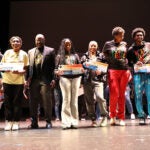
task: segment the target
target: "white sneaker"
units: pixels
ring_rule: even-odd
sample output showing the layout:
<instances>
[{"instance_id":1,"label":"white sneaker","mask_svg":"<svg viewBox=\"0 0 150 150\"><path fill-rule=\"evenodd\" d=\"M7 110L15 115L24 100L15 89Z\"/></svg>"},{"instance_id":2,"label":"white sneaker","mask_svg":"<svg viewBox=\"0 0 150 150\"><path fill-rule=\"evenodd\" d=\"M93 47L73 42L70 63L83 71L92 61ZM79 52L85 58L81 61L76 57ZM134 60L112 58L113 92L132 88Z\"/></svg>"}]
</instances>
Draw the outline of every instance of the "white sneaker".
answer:
<instances>
[{"instance_id":1,"label":"white sneaker","mask_svg":"<svg viewBox=\"0 0 150 150\"><path fill-rule=\"evenodd\" d=\"M140 118L139 121L139 125L146 125L146 119L144 118Z\"/></svg>"},{"instance_id":2,"label":"white sneaker","mask_svg":"<svg viewBox=\"0 0 150 150\"><path fill-rule=\"evenodd\" d=\"M14 131L19 129L19 123L17 122L13 122L12 129Z\"/></svg>"},{"instance_id":3,"label":"white sneaker","mask_svg":"<svg viewBox=\"0 0 150 150\"><path fill-rule=\"evenodd\" d=\"M103 127L107 126L107 117L103 117L101 123L100 122L100 127Z\"/></svg>"},{"instance_id":4,"label":"white sneaker","mask_svg":"<svg viewBox=\"0 0 150 150\"><path fill-rule=\"evenodd\" d=\"M132 113L131 116L131 120L135 120L135 114Z\"/></svg>"},{"instance_id":5,"label":"white sneaker","mask_svg":"<svg viewBox=\"0 0 150 150\"><path fill-rule=\"evenodd\" d=\"M120 120L119 123L120 126L125 126L126 125L124 120Z\"/></svg>"},{"instance_id":6,"label":"white sneaker","mask_svg":"<svg viewBox=\"0 0 150 150\"><path fill-rule=\"evenodd\" d=\"M111 118L110 121L110 125L115 125L116 123L116 118Z\"/></svg>"},{"instance_id":7,"label":"white sneaker","mask_svg":"<svg viewBox=\"0 0 150 150\"><path fill-rule=\"evenodd\" d=\"M12 128L12 122L8 121L7 120L4 130L6 131L10 131Z\"/></svg>"},{"instance_id":8,"label":"white sneaker","mask_svg":"<svg viewBox=\"0 0 150 150\"><path fill-rule=\"evenodd\" d=\"M150 115L149 116L148 114L147 119L150 119Z\"/></svg>"}]
</instances>

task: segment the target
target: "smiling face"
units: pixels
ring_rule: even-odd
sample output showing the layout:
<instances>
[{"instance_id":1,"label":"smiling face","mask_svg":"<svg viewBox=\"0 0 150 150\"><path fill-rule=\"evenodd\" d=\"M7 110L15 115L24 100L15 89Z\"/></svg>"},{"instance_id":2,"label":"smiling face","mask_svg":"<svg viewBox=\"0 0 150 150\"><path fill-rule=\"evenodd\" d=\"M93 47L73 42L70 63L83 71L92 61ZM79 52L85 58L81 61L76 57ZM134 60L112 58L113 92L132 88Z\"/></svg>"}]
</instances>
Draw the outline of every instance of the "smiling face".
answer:
<instances>
[{"instance_id":1,"label":"smiling face","mask_svg":"<svg viewBox=\"0 0 150 150\"><path fill-rule=\"evenodd\" d=\"M38 34L35 39L35 44L37 48L42 48L45 44L45 39L44 35L40 34Z\"/></svg>"},{"instance_id":2,"label":"smiling face","mask_svg":"<svg viewBox=\"0 0 150 150\"><path fill-rule=\"evenodd\" d=\"M144 40L144 36L142 32L137 32L134 37L135 42L139 43L143 41Z\"/></svg>"},{"instance_id":3,"label":"smiling face","mask_svg":"<svg viewBox=\"0 0 150 150\"><path fill-rule=\"evenodd\" d=\"M94 54L95 54L98 48L98 46L97 42L93 41L92 40L89 44L89 53Z\"/></svg>"},{"instance_id":4,"label":"smiling face","mask_svg":"<svg viewBox=\"0 0 150 150\"><path fill-rule=\"evenodd\" d=\"M68 39L66 39L65 42L64 47L67 52L70 52L71 50L72 45L70 40Z\"/></svg>"},{"instance_id":5,"label":"smiling face","mask_svg":"<svg viewBox=\"0 0 150 150\"><path fill-rule=\"evenodd\" d=\"M14 51L17 51L15 52L19 51L22 45L22 40L18 37L13 37L10 39L10 43L13 50L14 48Z\"/></svg>"}]
</instances>

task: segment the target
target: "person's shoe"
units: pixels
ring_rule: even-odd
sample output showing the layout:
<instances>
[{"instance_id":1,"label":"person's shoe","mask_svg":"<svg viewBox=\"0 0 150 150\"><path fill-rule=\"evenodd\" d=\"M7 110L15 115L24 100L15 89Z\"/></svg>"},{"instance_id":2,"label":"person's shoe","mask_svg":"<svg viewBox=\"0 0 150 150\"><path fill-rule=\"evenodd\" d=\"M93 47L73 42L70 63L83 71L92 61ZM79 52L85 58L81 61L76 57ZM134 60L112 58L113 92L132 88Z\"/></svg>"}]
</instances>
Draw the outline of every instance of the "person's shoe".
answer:
<instances>
[{"instance_id":1,"label":"person's shoe","mask_svg":"<svg viewBox=\"0 0 150 150\"><path fill-rule=\"evenodd\" d=\"M46 127L47 129L51 129L52 127L52 123L46 123Z\"/></svg>"},{"instance_id":2,"label":"person's shoe","mask_svg":"<svg viewBox=\"0 0 150 150\"><path fill-rule=\"evenodd\" d=\"M66 130L71 129L71 127L62 127L62 130Z\"/></svg>"},{"instance_id":3,"label":"person's shoe","mask_svg":"<svg viewBox=\"0 0 150 150\"><path fill-rule=\"evenodd\" d=\"M85 118L81 118L81 121L85 121L86 119Z\"/></svg>"},{"instance_id":4,"label":"person's shoe","mask_svg":"<svg viewBox=\"0 0 150 150\"><path fill-rule=\"evenodd\" d=\"M90 126L94 127L97 127L97 122L96 121L92 121L92 125Z\"/></svg>"},{"instance_id":5,"label":"person's shoe","mask_svg":"<svg viewBox=\"0 0 150 150\"><path fill-rule=\"evenodd\" d=\"M110 121L110 125L116 125L116 118L111 118Z\"/></svg>"},{"instance_id":6,"label":"person's shoe","mask_svg":"<svg viewBox=\"0 0 150 150\"><path fill-rule=\"evenodd\" d=\"M102 117L98 117L97 120L99 120L104 119Z\"/></svg>"},{"instance_id":7,"label":"person's shoe","mask_svg":"<svg viewBox=\"0 0 150 150\"><path fill-rule=\"evenodd\" d=\"M140 118L139 121L139 125L146 125L146 119L144 118Z\"/></svg>"},{"instance_id":8,"label":"person's shoe","mask_svg":"<svg viewBox=\"0 0 150 150\"><path fill-rule=\"evenodd\" d=\"M120 119L119 124L121 126L125 126L126 125L124 120Z\"/></svg>"},{"instance_id":9,"label":"person's shoe","mask_svg":"<svg viewBox=\"0 0 150 150\"><path fill-rule=\"evenodd\" d=\"M39 128L38 124L34 123L36 124L30 123L32 124L27 127L30 129L35 129Z\"/></svg>"},{"instance_id":10,"label":"person's shoe","mask_svg":"<svg viewBox=\"0 0 150 150\"><path fill-rule=\"evenodd\" d=\"M107 116L103 117L101 123L100 122L100 127L104 127L107 126L107 117L105 117Z\"/></svg>"},{"instance_id":11,"label":"person's shoe","mask_svg":"<svg viewBox=\"0 0 150 150\"><path fill-rule=\"evenodd\" d=\"M18 130L19 130L19 123L17 122L13 122L12 129L13 131Z\"/></svg>"},{"instance_id":12,"label":"person's shoe","mask_svg":"<svg viewBox=\"0 0 150 150\"><path fill-rule=\"evenodd\" d=\"M148 114L147 119L150 119L150 115L149 116Z\"/></svg>"},{"instance_id":13,"label":"person's shoe","mask_svg":"<svg viewBox=\"0 0 150 150\"><path fill-rule=\"evenodd\" d=\"M71 129L78 129L78 126L74 125L71 125Z\"/></svg>"},{"instance_id":14,"label":"person's shoe","mask_svg":"<svg viewBox=\"0 0 150 150\"><path fill-rule=\"evenodd\" d=\"M56 118L55 121L60 121L60 119L58 118Z\"/></svg>"},{"instance_id":15,"label":"person's shoe","mask_svg":"<svg viewBox=\"0 0 150 150\"><path fill-rule=\"evenodd\" d=\"M131 117L131 120L135 120L135 114L132 113L130 117Z\"/></svg>"},{"instance_id":16,"label":"person's shoe","mask_svg":"<svg viewBox=\"0 0 150 150\"><path fill-rule=\"evenodd\" d=\"M12 122L8 121L8 123L7 121L4 129L6 131L10 131L12 128Z\"/></svg>"}]
</instances>

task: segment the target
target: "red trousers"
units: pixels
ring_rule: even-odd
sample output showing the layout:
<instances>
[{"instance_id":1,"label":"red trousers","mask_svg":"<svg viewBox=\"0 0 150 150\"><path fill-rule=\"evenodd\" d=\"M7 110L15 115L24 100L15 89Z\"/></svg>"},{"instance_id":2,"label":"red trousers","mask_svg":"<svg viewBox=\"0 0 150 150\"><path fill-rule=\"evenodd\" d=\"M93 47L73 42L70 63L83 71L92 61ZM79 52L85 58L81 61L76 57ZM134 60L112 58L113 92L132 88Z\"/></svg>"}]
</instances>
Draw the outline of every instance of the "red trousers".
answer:
<instances>
[{"instance_id":1,"label":"red trousers","mask_svg":"<svg viewBox=\"0 0 150 150\"><path fill-rule=\"evenodd\" d=\"M109 83L110 95L109 108L110 114L110 118L118 117L118 119L123 119L124 121L125 117L125 93L126 87L128 83L130 75L131 75L129 70L116 70L110 69L109 72Z\"/></svg>"}]
</instances>

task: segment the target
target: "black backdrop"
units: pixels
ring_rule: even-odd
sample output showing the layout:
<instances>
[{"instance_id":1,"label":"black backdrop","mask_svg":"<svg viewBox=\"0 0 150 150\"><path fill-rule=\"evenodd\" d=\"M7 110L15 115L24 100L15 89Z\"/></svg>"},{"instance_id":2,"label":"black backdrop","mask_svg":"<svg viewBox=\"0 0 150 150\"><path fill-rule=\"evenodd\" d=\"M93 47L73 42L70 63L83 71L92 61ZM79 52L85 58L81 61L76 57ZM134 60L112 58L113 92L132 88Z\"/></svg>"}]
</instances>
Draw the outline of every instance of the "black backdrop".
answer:
<instances>
[{"instance_id":1,"label":"black backdrop","mask_svg":"<svg viewBox=\"0 0 150 150\"><path fill-rule=\"evenodd\" d=\"M131 35L131 31L136 27L143 27L146 31L147 34L145 38L146 41L150 41L150 19L149 15L150 7L150 0L85 0L46 0L48 1L41 0L35 1L37 0L5 0L0 6L0 48L3 54L8 47L9 49L9 38L14 35L18 35L22 37L23 41L23 49L26 51L34 46L34 38L37 33L43 33L46 37L46 44L55 48L58 49L60 42L62 38L67 37L71 38L73 42L75 47L80 54L86 51L90 40L97 40L101 49L104 43L104 42L111 39L111 31L114 26L122 26L126 30L125 39L129 45L132 43ZM23 106L27 106L28 101L23 101ZM1 117L3 117L3 110L4 109L0 110Z\"/></svg>"},{"instance_id":2,"label":"black backdrop","mask_svg":"<svg viewBox=\"0 0 150 150\"><path fill-rule=\"evenodd\" d=\"M8 43L8 39L13 35L18 35L22 37L23 41L23 49L26 51L34 46L34 38L37 33L43 33L46 37L46 44L53 47L57 50L59 46L60 42L62 38L67 37L71 38L77 51L82 53L86 51L90 40L97 40L101 49L104 43L104 42L111 39L111 31L114 26L122 26L126 30L125 39L128 43L129 46L132 43L131 34L132 29L136 27L142 27L146 30L147 34L145 39L150 42L150 19L149 15L150 5L150 0L140 0L142 1L134 0L71 0L46 0L48 1L40 0L37 1L33 0L13 0L9 1L5 0L5 5L0 5L1 10L0 16L1 20L0 27L0 47L3 53L9 46Z\"/></svg>"}]
</instances>

